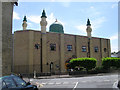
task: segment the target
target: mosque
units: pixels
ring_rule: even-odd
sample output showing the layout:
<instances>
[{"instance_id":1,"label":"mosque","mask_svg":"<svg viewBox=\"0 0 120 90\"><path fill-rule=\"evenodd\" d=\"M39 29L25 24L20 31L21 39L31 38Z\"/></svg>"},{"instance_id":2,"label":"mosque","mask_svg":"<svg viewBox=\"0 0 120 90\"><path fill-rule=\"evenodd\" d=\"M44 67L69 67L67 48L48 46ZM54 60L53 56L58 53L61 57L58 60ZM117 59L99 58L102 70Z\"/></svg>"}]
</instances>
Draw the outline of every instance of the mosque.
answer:
<instances>
[{"instance_id":1,"label":"mosque","mask_svg":"<svg viewBox=\"0 0 120 90\"><path fill-rule=\"evenodd\" d=\"M53 24L51 24L49 28L49 32L46 32L47 21L46 20L47 16L46 15L45 10L43 10L40 23L41 27L41 31L39 30L31 30L27 29L27 20L26 16L24 17L22 26L23 28L23 30L16 31L14 34L14 63L13 61L14 67L14 72L17 73L33 73L34 71L37 73L42 73L55 72L53 73L63 72L63 73L67 72L68 68L66 63L71 59L74 58L89 57L93 57L97 59L97 64L98 66L101 65L101 59L104 57L110 57L111 55L110 39L109 39L94 37L91 36L92 29L91 27L90 20L88 19L86 27L86 31L87 35L85 36L68 34L64 33L64 29L63 25L56 20Z\"/></svg>"}]
</instances>

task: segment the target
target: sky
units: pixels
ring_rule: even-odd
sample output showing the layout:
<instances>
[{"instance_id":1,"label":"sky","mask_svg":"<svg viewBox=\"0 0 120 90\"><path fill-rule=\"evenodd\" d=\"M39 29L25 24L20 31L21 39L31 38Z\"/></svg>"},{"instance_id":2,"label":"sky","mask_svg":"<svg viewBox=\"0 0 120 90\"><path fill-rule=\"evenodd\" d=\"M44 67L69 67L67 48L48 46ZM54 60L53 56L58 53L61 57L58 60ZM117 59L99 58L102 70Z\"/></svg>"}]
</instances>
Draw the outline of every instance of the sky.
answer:
<instances>
[{"instance_id":1,"label":"sky","mask_svg":"<svg viewBox=\"0 0 120 90\"><path fill-rule=\"evenodd\" d=\"M92 31L92 36L94 37L107 38L111 40L111 51L114 52L114 51L117 52L118 50L118 2L70 2L72 1L64 2L55 2L55 0L51 0L51 2L24 2L20 1L17 6L14 7L13 16L13 33L18 30L22 30L23 17L26 15L27 19L27 25L28 23L27 29L38 30L40 30L40 25L41 15L44 8L46 13L48 25L47 26L47 31L49 31L49 26L53 23L54 23L56 19L62 24L64 28L64 32L68 34L81 35L85 36L87 35L86 31L86 27L87 19L89 18L91 23Z\"/></svg>"}]
</instances>

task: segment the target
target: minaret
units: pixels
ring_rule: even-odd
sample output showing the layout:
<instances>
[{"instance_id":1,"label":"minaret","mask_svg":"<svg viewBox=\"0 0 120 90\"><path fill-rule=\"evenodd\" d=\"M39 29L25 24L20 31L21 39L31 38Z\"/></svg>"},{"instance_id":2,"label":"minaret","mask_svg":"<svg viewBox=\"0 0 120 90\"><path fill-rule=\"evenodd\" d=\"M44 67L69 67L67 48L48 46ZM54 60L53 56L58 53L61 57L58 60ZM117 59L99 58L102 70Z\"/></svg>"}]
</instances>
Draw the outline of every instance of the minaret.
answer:
<instances>
[{"instance_id":1,"label":"minaret","mask_svg":"<svg viewBox=\"0 0 120 90\"><path fill-rule=\"evenodd\" d=\"M27 19L25 15L24 17L22 26L24 31L25 29L26 31L27 25Z\"/></svg>"},{"instance_id":2,"label":"minaret","mask_svg":"<svg viewBox=\"0 0 120 90\"><path fill-rule=\"evenodd\" d=\"M91 38L91 34L92 30L89 18L87 22L87 23L86 27L87 26L86 32L87 30L87 35L90 39Z\"/></svg>"},{"instance_id":3,"label":"minaret","mask_svg":"<svg viewBox=\"0 0 120 90\"><path fill-rule=\"evenodd\" d=\"M42 33L46 33L46 29L47 23L46 19L47 17L45 11L46 10L43 10L40 23L41 27L41 31Z\"/></svg>"},{"instance_id":4,"label":"minaret","mask_svg":"<svg viewBox=\"0 0 120 90\"><path fill-rule=\"evenodd\" d=\"M46 10L43 10L40 23L41 27L41 63L40 61L41 65L41 72L45 72L44 73L48 72L47 69L46 65L45 67L46 63L48 63L47 58L47 51L46 53L47 49L47 44L46 46L47 40L46 29L47 23L46 19L47 17L45 11Z\"/></svg>"}]
</instances>

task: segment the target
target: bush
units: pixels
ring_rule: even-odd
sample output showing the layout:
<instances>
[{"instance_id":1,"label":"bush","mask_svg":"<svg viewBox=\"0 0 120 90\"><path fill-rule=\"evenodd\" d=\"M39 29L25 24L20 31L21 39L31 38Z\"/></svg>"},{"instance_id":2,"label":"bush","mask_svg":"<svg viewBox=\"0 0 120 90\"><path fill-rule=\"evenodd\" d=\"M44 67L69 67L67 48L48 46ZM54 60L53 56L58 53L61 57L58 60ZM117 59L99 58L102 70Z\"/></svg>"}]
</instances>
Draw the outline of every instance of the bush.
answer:
<instances>
[{"instance_id":1,"label":"bush","mask_svg":"<svg viewBox=\"0 0 120 90\"><path fill-rule=\"evenodd\" d=\"M120 68L120 58L110 57L106 57L108 58L103 58L102 60L102 64L103 68L107 69L111 69L109 68L112 67Z\"/></svg>"},{"instance_id":2,"label":"bush","mask_svg":"<svg viewBox=\"0 0 120 90\"><path fill-rule=\"evenodd\" d=\"M73 69L77 66L86 68L87 71L92 69L93 68L97 67L96 66L96 62L98 61L94 58L75 58L71 60L70 61L71 68L73 68Z\"/></svg>"}]
</instances>

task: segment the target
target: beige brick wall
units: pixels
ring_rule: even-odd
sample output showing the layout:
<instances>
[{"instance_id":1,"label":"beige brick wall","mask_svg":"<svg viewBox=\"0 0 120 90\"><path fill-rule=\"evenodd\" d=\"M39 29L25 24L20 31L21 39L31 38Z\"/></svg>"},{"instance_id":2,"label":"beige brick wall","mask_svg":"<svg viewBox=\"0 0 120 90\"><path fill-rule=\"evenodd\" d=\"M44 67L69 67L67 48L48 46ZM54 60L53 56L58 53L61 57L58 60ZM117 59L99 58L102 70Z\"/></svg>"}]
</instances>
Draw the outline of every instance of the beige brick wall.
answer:
<instances>
[{"instance_id":1,"label":"beige brick wall","mask_svg":"<svg viewBox=\"0 0 120 90\"><path fill-rule=\"evenodd\" d=\"M41 70L41 67L40 69L41 63L41 33L39 31L35 31L37 32L34 32L34 45L33 43L34 49L33 55L34 59L33 57L34 62L33 63L34 65L33 70L37 72L38 74ZM39 44L40 45L39 49L37 49L35 48L35 44Z\"/></svg>"},{"instance_id":2,"label":"beige brick wall","mask_svg":"<svg viewBox=\"0 0 120 90\"><path fill-rule=\"evenodd\" d=\"M46 42L44 42L44 45L46 45L46 49L42 49L45 50L46 50L46 60L44 57L43 64L44 71L42 72L50 72L50 63L53 62L53 66L52 71L55 72L59 72L59 68L57 68L57 66L61 67L60 70L65 72L65 61L72 57L74 55L78 57L78 58L83 57L87 57L88 47L88 37L84 36L78 36L66 34L51 33L47 33L45 37L46 37ZM33 64L33 66L32 71L36 71L38 73L40 72L41 64L41 32L37 31L18 31L15 33L15 56L16 64L22 64L18 58L22 58L22 59L26 65L30 64L29 61L29 57L32 62L31 65ZM108 52L104 52L104 48L106 48L110 47L108 39L102 39L93 37L90 41L91 45L90 44L91 57L93 57L97 59L98 60L97 65L101 65L101 57L106 56L108 56L109 53ZM56 44L56 49L55 51L51 51L50 48L50 44ZM67 45L72 45L72 51L68 51L67 49ZM86 46L87 50L86 52L82 52L82 46ZM40 45L39 49L35 49L34 45L36 44L38 44ZM99 51L97 52L94 51L94 47L98 46ZM29 42L30 40L31 42L31 43ZM28 45L31 44L33 45ZM29 33L31 32L31 34ZM48 66L47 64L48 62ZM20 51L22 52L19 52Z\"/></svg>"},{"instance_id":3,"label":"beige brick wall","mask_svg":"<svg viewBox=\"0 0 120 90\"><path fill-rule=\"evenodd\" d=\"M64 37L64 53L65 59L64 57L65 60L64 61L68 60L70 58L74 55L76 55L75 48L75 37L76 36L72 35L67 34L69 35L65 34ZM68 51L67 49L67 45L72 45L72 51Z\"/></svg>"},{"instance_id":4,"label":"beige brick wall","mask_svg":"<svg viewBox=\"0 0 120 90\"><path fill-rule=\"evenodd\" d=\"M101 65L101 53L100 46L101 48L100 43L100 39L98 38L94 38L94 37L90 40L92 41L92 45L91 50L92 56L90 56L96 58L98 62L97 61L97 65ZM95 52L95 47L98 47L98 52Z\"/></svg>"},{"instance_id":5,"label":"beige brick wall","mask_svg":"<svg viewBox=\"0 0 120 90\"><path fill-rule=\"evenodd\" d=\"M79 49L78 52L78 57L87 57L87 52L83 52L82 51L82 46L86 46L87 51L88 51L88 37L78 36L77 35L78 39L77 41Z\"/></svg>"},{"instance_id":6,"label":"beige brick wall","mask_svg":"<svg viewBox=\"0 0 120 90\"><path fill-rule=\"evenodd\" d=\"M51 71L59 71L57 67L56 69L56 65L59 65L60 67L60 35L57 33L47 33L47 44L46 42L47 46L47 61L49 64L50 65L51 62L53 62L53 70ZM50 48L50 44L56 44L56 51L51 51ZM50 71L50 68L48 68L48 71ZM47 65L45 66L47 67ZM48 66L49 67L51 66Z\"/></svg>"},{"instance_id":7,"label":"beige brick wall","mask_svg":"<svg viewBox=\"0 0 120 90\"><path fill-rule=\"evenodd\" d=\"M28 72L29 58L29 32L27 31L18 31L14 33L14 64L15 68L14 66L15 73L16 72L20 70L21 72L24 71L23 73ZM23 68L24 66L24 70Z\"/></svg>"},{"instance_id":8,"label":"beige brick wall","mask_svg":"<svg viewBox=\"0 0 120 90\"><path fill-rule=\"evenodd\" d=\"M108 40L106 39L101 39L102 41L102 57L108 57L109 53L108 54ZM105 53L104 48L106 48L107 50Z\"/></svg>"}]
</instances>

